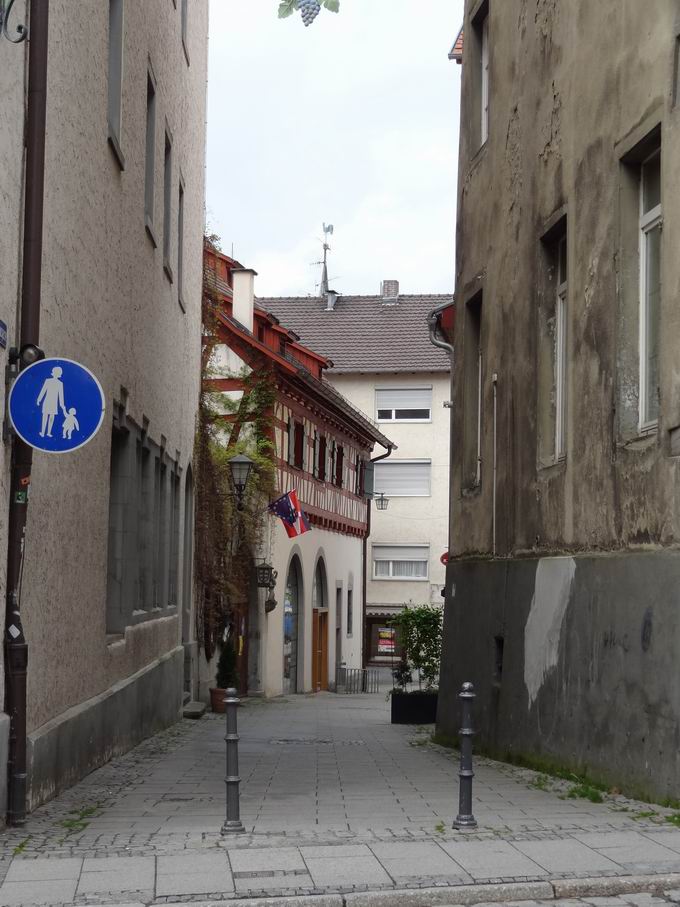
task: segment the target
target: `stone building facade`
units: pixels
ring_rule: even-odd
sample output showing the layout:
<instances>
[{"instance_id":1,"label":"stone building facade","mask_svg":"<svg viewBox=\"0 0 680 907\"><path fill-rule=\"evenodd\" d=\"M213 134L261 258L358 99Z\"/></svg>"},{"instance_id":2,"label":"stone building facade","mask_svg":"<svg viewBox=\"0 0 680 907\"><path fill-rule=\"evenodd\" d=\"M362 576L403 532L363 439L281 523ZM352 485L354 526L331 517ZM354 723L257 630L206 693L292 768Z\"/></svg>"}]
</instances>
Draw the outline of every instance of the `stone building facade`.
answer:
<instances>
[{"instance_id":1,"label":"stone building facade","mask_svg":"<svg viewBox=\"0 0 680 907\"><path fill-rule=\"evenodd\" d=\"M680 210L674 202L680 180L680 10L675 0L659 0L653 8L635 1L467 0L462 38L451 53L463 67L458 203L454 393L454 436L458 438L451 473L451 531L453 558L449 570L439 731L453 734L458 719L454 696L462 680L476 683L481 742L491 752L536 757L586 771L611 783L654 796L677 795L680 772L680 693L674 668L680 637L680 497L679 262L674 250L680 231Z\"/></svg>"},{"instance_id":2,"label":"stone building facade","mask_svg":"<svg viewBox=\"0 0 680 907\"><path fill-rule=\"evenodd\" d=\"M96 374L105 390L106 412L102 427L93 441L72 454L54 457L35 452L26 538L21 611L29 650L28 697L29 806L37 805L105 760L179 717L185 683L185 652L192 652L191 528L193 523L191 460L199 394L208 0L101 0L88 4L88 15L76 15L70 0L50 0L41 333L40 343L46 354L79 360ZM0 318L8 322L9 346L15 342L22 208L21 139L23 126L25 45L0 44L3 73L11 73L0 111L0 252L3 262ZM5 569L8 446L0 449L0 577ZM26 22L27 10L18 2L12 16Z\"/></svg>"}]
</instances>

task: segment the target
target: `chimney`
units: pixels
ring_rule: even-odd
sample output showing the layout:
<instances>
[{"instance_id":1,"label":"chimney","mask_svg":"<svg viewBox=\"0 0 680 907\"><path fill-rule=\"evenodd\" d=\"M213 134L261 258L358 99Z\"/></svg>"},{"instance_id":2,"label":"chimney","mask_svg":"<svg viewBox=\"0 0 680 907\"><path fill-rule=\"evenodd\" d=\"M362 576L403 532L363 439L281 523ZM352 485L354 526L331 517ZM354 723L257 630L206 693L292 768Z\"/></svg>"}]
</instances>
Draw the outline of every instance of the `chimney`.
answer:
<instances>
[{"instance_id":1,"label":"chimney","mask_svg":"<svg viewBox=\"0 0 680 907\"><path fill-rule=\"evenodd\" d=\"M326 296L326 307L325 311L330 312L334 311L337 300L338 293L333 290L328 290Z\"/></svg>"},{"instance_id":2,"label":"chimney","mask_svg":"<svg viewBox=\"0 0 680 907\"><path fill-rule=\"evenodd\" d=\"M399 281L395 280L383 280L381 284L381 289L382 305L395 305L398 303L399 291Z\"/></svg>"},{"instance_id":3,"label":"chimney","mask_svg":"<svg viewBox=\"0 0 680 907\"><path fill-rule=\"evenodd\" d=\"M252 269L240 268L232 270L233 292L232 315L235 320L252 332L254 320L254 278L258 273Z\"/></svg>"}]
</instances>

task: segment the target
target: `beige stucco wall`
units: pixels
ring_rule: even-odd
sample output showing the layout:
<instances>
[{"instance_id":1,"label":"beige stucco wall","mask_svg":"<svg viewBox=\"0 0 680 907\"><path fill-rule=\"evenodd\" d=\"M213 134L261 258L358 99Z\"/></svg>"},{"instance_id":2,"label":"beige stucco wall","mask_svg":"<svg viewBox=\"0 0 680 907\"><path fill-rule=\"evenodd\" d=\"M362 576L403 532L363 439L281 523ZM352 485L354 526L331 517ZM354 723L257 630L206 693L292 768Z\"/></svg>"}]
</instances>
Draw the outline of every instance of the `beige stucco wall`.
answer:
<instances>
[{"instance_id":1,"label":"beige stucco wall","mask_svg":"<svg viewBox=\"0 0 680 907\"><path fill-rule=\"evenodd\" d=\"M378 427L398 446L389 459L431 459L431 493L429 497L390 497L387 510L379 511L372 505L368 558L367 606L434 603L442 606L441 590L445 579L445 569L440 560L441 554L448 549L448 489L450 437L450 410L443 405L450 397L449 373L427 372L396 374L336 374L331 371L328 376L333 385L370 418L376 420L375 388L432 386L432 417L430 422L416 423L382 422ZM427 581L372 580L371 545L380 543L430 544L429 576ZM383 452L376 448L375 456Z\"/></svg>"},{"instance_id":2,"label":"beige stucco wall","mask_svg":"<svg viewBox=\"0 0 680 907\"><path fill-rule=\"evenodd\" d=\"M191 459L199 388L208 0L192 0L189 6L188 35L189 66L182 49L179 6L165 0L126 2L121 144L126 163L122 171L107 142L108 2L89 2L87 15L73 16L72 0L51 0L50 13L45 213L41 342L47 354L71 358L91 367L103 385L108 410L98 437L77 452L59 457L35 454L27 533L22 609L30 652L28 688L29 731L96 695L180 645L181 626L177 616L151 619L127 630L123 639L111 640L106 637L107 543L112 410L125 388L129 417L140 426L147 418L149 436L159 444L164 437L170 458L179 455L184 503L184 482ZM173 137L171 261L176 278L178 181L180 169L185 183L183 311L179 304L177 285L164 274L162 248L163 198L163 138L166 121ZM155 218L159 247L155 249L144 227L144 178L147 65L150 59L156 79Z\"/></svg>"},{"instance_id":3,"label":"beige stucco wall","mask_svg":"<svg viewBox=\"0 0 680 907\"><path fill-rule=\"evenodd\" d=\"M0 349L0 367L3 371L8 361L8 349L16 342L16 317L20 283L23 225L22 205L23 193L23 107L26 55L26 43L11 45L0 35L2 58L2 102L0 106L0 263L0 318L7 326L7 349ZM6 589L5 585L7 553L6 546L9 491L10 445L0 443L0 613L4 627ZM25 22L25 3L21 0L15 3L9 26L11 33L16 24ZM0 650L0 709L4 701L4 645ZM5 386L3 381L0 389L3 413L5 408Z\"/></svg>"}]
</instances>

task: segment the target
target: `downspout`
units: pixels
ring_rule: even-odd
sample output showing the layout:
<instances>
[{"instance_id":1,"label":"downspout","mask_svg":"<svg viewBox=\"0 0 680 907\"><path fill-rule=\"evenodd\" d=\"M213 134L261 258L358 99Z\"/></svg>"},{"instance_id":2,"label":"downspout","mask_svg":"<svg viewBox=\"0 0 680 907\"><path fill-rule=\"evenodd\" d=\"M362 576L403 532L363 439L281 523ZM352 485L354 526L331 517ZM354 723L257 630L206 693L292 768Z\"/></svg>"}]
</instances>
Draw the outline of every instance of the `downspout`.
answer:
<instances>
[{"instance_id":1,"label":"downspout","mask_svg":"<svg viewBox=\"0 0 680 907\"><path fill-rule=\"evenodd\" d=\"M25 533L32 466L32 448L14 435L12 450L6 587L5 678L5 708L10 717L10 729L8 771L8 807L7 820L9 825L23 825L26 814L27 782L27 702L26 691L28 651L20 616L20 599ZM26 161L22 287L19 350L14 352L14 360L21 366L21 351L28 346L38 346L39 336L43 226L49 0L30 0L30 17L28 95L26 122Z\"/></svg>"},{"instance_id":2,"label":"downspout","mask_svg":"<svg viewBox=\"0 0 680 907\"><path fill-rule=\"evenodd\" d=\"M366 600L367 590L367 548L371 527L371 499L367 497L367 510L366 533L363 540L363 559L362 582L362 617L363 639L362 667L366 668L368 660L367 611L367 604ZM369 459L371 463L376 463L390 456L396 446L391 444L385 453L374 458Z\"/></svg>"}]
</instances>

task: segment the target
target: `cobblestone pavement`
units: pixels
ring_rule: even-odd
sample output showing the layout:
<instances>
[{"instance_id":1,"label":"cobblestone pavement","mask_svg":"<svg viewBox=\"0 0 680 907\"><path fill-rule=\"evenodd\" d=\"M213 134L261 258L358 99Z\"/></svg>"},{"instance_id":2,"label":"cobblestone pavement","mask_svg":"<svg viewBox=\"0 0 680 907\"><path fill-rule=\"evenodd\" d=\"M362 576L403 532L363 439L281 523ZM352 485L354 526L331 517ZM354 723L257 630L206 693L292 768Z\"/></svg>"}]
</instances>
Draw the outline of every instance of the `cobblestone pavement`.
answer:
<instances>
[{"instance_id":1,"label":"cobblestone pavement","mask_svg":"<svg viewBox=\"0 0 680 907\"><path fill-rule=\"evenodd\" d=\"M390 725L386 697L323 694L272 701L248 701L239 712L243 835L222 837L219 832L224 816L224 720L216 715L181 723L108 764L30 816L24 827L0 834L0 905L219 903L246 897L325 896L324 907L362 905L379 896L390 907L403 903L401 890L413 893L408 907L456 904L465 891L466 904L486 896L480 886L507 886L489 889L489 899L507 904L524 897L523 904L554 903L555 896L584 897L595 892L591 900L560 900L561 904L639 905L672 902L669 892L680 888L680 833L674 812L609 794L598 804L578 795L599 797L595 791L481 758L476 760L474 811L480 826L476 831L454 832L450 824L457 811L457 755L429 742L430 729ZM636 890L657 890L661 898L626 893L620 882L627 879Z\"/></svg>"}]
</instances>

